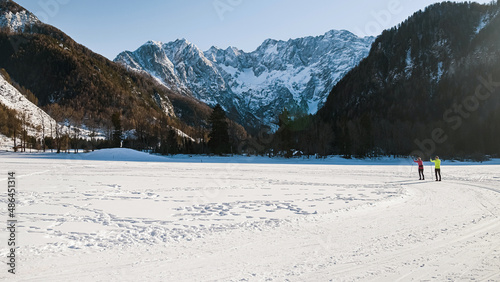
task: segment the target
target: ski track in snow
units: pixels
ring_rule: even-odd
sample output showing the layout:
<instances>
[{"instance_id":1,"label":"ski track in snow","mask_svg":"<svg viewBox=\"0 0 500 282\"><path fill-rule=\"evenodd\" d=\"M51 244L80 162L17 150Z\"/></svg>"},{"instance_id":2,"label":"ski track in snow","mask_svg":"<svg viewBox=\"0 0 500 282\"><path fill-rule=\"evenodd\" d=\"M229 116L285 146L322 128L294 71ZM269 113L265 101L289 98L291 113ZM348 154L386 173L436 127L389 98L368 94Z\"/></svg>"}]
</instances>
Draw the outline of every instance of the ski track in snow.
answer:
<instances>
[{"instance_id":1,"label":"ski track in snow","mask_svg":"<svg viewBox=\"0 0 500 282\"><path fill-rule=\"evenodd\" d=\"M416 170L404 165L349 165L251 164L145 162L124 161L120 162L87 160L85 156L50 159L11 154L0 154L0 171L16 170L19 185L18 204L18 279L41 281L102 281L106 280L179 281L260 281L264 280L317 281L377 280L381 281L464 280L499 281L500 275L500 179L498 165L442 166L443 182L434 182L427 168L427 181L415 180ZM0 232L0 256L6 258L7 232ZM0 210L5 222L7 203L6 192L1 192ZM0 187L6 187L6 177L0 176ZM0 273L0 279L12 278L5 271Z\"/></svg>"}]
</instances>

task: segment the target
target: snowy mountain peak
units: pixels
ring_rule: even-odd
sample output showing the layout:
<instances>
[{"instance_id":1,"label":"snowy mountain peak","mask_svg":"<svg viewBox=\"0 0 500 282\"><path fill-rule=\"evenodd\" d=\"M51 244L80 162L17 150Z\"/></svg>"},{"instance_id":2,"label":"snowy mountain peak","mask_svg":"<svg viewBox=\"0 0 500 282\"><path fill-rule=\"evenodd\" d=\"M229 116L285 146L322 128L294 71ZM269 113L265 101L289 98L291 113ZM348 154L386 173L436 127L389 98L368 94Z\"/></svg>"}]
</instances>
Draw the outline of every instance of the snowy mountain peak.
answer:
<instances>
[{"instance_id":1,"label":"snowy mountain peak","mask_svg":"<svg viewBox=\"0 0 500 282\"><path fill-rule=\"evenodd\" d=\"M339 38L337 37L348 38L356 38L357 36L351 32L346 30L333 30L326 32L323 36L323 37L328 38L334 37Z\"/></svg>"},{"instance_id":2,"label":"snowy mountain peak","mask_svg":"<svg viewBox=\"0 0 500 282\"><path fill-rule=\"evenodd\" d=\"M299 38L286 41L267 39L253 52L247 53L235 47L223 49L214 46L203 52L195 45L184 39L162 44L150 41L133 52L124 52L118 55L115 61L140 71L148 72L168 87L194 97L210 105L220 104L229 111L230 116L248 127L257 127L261 124L271 125L275 121L278 114L286 107L291 113L315 113L325 101L331 89L347 72L367 56L374 37L360 38L350 32L332 30L320 36Z\"/></svg>"},{"instance_id":3,"label":"snowy mountain peak","mask_svg":"<svg viewBox=\"0 0 500 282\"><path fill-rule=\"evenodd\" d=\"M155 46L161 48L162 48L163 43L159 41L153 41L151 40L147 42L142 46Z\"/></svg>"},{"instance_id":4,"label":"snowy mountain peak","mask_svg":"<svg viewBox=\"0 0 500 282\"><path fill-rule=\"evenodd\" d=\"M194 44L183 38L182 39L178 39L173 42L171 42L163 44L163 48L170 48L174 47L178 49L198 49Z\"/></svg>"},{"instance_id":5,"label":"snowy mountain peak","mask_svg":"<svg viewBox=\"0 0 500 282\"><path fill-rule=\"evenodd\" d=\"M267 39L259 46L262 47L278 44L277 43L280 41L273 39ZM282 40L281 42L283 42Z\"/></svg>"},{"instance_id":6,"label":"snowy mountain peak","mask_svg":"<svg viewBox=\"0 0 500 282\"><path fill-rule=\"evenodd\" d=\"M0 2L0 28L7 28L14 32L24 32L26 27L32 26L40 23L39 19L33 14L23 8L15 3L9 0Z\"/></svg>"},{"instance_id":7,"label":"snowy mountain peak","mask_svg":"<svg viewBox=\"0 0 500 282\"><path fill-rule=\"evenodd\" d=\"M225 49L226 53L236 55L234 56L238 56L242 54L241 50L238 49L238 48L230 46L230 48L229 46L226 50Z\"/></svg>"}]
</instances>

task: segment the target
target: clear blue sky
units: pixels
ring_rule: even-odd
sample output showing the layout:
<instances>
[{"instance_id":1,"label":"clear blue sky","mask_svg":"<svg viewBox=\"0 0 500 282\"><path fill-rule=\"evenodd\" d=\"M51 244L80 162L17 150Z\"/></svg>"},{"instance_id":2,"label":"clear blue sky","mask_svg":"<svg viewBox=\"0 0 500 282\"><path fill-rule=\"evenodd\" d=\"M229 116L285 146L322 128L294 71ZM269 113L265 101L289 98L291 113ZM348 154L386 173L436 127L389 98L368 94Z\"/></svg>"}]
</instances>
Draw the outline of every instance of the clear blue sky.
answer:
<instances>
[{"instance_id":1,"label":"clear blue sky","mask_svg":"<svg viewBox=\"0 0 500 282\"><path fill-rule=\"evenodd\" d=\"M332 29L346 29L360 36L380 34L382 30L392 27L401 22L420 9L436 2L436 0L302 0L14 0L38 16L41 20L62 30L78 42L110 59L114 59L117 54L125 50L133 51L149 40L168 42L183 37L204 51L213 46L224 48L234 46L248 52L253 51L267 38L286 40L299 37L320 35ZM491 2L480 0L480 4Z\"/></svg>"}]
</instances>

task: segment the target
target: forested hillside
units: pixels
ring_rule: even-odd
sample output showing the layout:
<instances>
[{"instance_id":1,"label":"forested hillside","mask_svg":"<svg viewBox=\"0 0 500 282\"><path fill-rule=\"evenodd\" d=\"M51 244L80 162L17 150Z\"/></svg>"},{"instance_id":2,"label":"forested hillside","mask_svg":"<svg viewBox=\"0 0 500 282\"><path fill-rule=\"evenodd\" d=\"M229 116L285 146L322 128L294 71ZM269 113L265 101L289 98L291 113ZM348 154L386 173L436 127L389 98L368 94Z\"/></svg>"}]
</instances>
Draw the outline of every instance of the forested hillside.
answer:
<instances>
[{"instance_id":1,"label":"forested hillside","mask_svg":"<svg viewBox=\"0 0 500 282\"><path fill-rule=\"evenodd\" d=\"M350 72L333 88L325 105L314 118L300 119L288 126L294 137L292 146L310 153L319 152L327 154L334 153L346 155L368 156L383 154L406 155L413 152L427 156L433 154L456 156L478 154L500 154L500 24L499 7L497 3L489 5L444 2L430 6L423 11L419 11L398 26L384 32L376 39L369 56ZM318 134L318 128L323 128L324 134Z\"/></svg>"}]
</instances>

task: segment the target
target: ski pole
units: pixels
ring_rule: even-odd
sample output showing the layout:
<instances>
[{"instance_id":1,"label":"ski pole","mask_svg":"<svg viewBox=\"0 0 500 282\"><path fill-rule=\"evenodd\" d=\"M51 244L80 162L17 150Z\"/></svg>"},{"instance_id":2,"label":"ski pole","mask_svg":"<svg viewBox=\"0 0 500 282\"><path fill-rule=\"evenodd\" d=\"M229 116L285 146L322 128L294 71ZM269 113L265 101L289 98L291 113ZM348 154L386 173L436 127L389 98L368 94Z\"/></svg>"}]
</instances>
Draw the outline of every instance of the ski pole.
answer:
<instances>
[{"instance_id":1,"label":"ski pole","mask_svg":"<svg viewBox=\"0 0 500 282\"><path fill-rule=\"evenodd\" d=\"M412 164L411 167L410 174L409 178L411 178L412 171L414 163L413 159L414 158L410 156Z\"/></svg>"}]
</instances>

